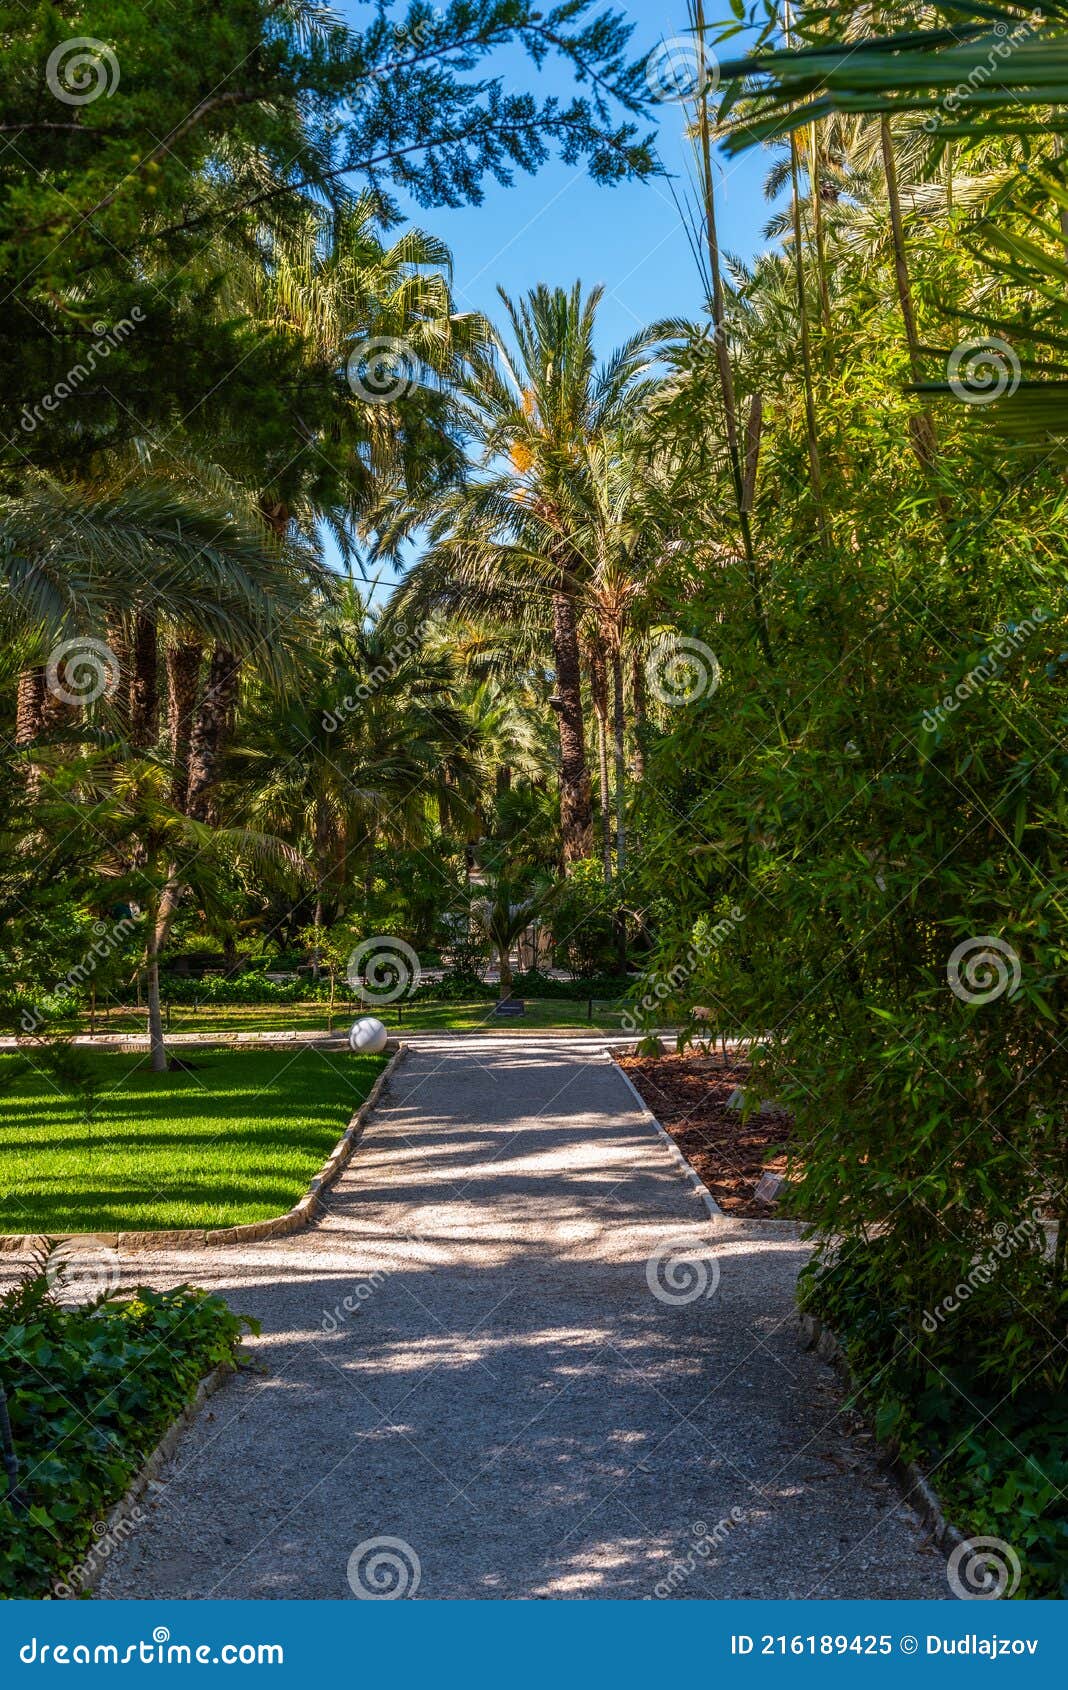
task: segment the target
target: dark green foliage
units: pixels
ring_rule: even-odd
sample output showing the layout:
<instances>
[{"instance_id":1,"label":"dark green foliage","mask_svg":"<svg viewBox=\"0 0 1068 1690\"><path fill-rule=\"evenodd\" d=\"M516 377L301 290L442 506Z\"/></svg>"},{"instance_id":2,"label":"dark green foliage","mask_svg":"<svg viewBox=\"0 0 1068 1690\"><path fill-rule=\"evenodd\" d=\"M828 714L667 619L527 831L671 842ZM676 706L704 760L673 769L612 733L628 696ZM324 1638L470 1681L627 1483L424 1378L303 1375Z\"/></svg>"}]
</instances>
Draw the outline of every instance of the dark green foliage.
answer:
<instances>
[{"instance_id":1,"label":"dark green foliage","mask_svg":"<svg viewBox=\"0 0 1068 1690\"><path fill-rule=\"evenodd\" d=\"M1034 1248L1004 1263L984 1282L973 1266L953 1309L927 1311L927 1320L945 1319L948 1339L934 1363L929 1332L915 1329L914 1293L895 1249L876 1239L862 1251L846 1249L838 1259L806 1273L802 1281L802 1305L843 1336L845 1352L861 1403L871 1416L878 1436L931 1473L947 1514L974 1535L998 1537L1014 1547L1024 1567L1018 1597L1068 1597L1068 1408L1061 1369L1028 1371L1041 1323L1052 1314L1062 1332L1068 1315L1068 1294L1062 1291L1059 1306L1049 1306ZM1004 1387L1006 1369L1016 1370L1019 1382L1007 1396Z\"/></svg>"},{"instance_id":2,"label":"dark green foliage","mask_svg":"<svg viewBox=\"0 0 1068 1690\"><path fill-rule=\"evenodd\" d=\"M270 0L235 0L222 8L199 0L175 0L157 17L129 0L79 0L34 8L0 4L5 63L3 155L0 159L0 275L8 305L0 332L4 428L10 469L64 466L104 445L118 446L192 416L205 434L238 427L257 438L260 463L292 450L294 404L305 420L329 407L330 372L310 381L294 333L234 309L229 273L262 247L264 229L292 227L300 197L313 193L339 206L355 190L401 187L425 205L478 201L485 177L507 182L515 170L536 170L553 151L608 181L654 168L632 119L645 92L640 63L627 60L629 26L609 12L591 16L590 0L573 0L542 14L525 0L453 0L441 13L422 3L381 12L361 31ZM493 60L511 42L536 67L550 54L585 88L569 100L543 99L505 82ZM337 440L317 442L328 470ZM77 52L79 37L102 45ZM274 497L290 496L275 480Z\"/></svg>"},{"instance_id":3,"label":"dark green foliage","mask_svg":"<svg viewBox=\"0 0 1068 1690\"><path fill-rule=\"evenodd\" d=\"M15 1513L9 1500L0 1497L0 1594L8 1598L46 1595L100 1543L99 1527L171 1422L192 1399L199 1381L219 1365L232 1365L242 1332L256 1324L232 1313L222 1299L184 1286L160 1294L144 1288L128 1299L111 1298L83 1307L63 1307L56 1301L43 1267L0 1303L0 1380L6 1392L27 1513ZM76 1595L81 1584L76 1575L70 1588Z\"/></svg>"},{"instance_id":4,"label":"dark green foliage","mask_svg":"<svg viewBox=\"0 0 1068 1690\"><path fill-rule=\"evenodd\" d=\"M626 908L626 892L618 880L606 883L603 867L596 859L587 859L575 864L554 900L551 922L554 941L554 956L557 966L566 967L576 980L591 981L608 973L619 959L618 924Z\"/></svg>"}]
</instances>

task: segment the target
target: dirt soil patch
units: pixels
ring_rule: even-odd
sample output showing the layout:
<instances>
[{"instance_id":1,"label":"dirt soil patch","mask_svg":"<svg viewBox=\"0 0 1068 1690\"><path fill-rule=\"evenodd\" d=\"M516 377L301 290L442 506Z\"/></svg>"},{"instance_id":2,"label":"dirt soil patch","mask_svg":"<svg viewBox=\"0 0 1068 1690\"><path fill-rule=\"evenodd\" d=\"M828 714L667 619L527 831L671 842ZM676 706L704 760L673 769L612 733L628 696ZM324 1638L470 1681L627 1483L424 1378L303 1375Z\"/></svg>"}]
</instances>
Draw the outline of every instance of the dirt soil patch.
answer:
<instances>
[{"instance_id":1,"label":"dirt soil patch","mask_svg":"<svg viewBox=\"0 0 1068 1690\"><path fill-rule=\"evenodd\" d=\"M748 1064L725 1063L718 1057L668 1054L655 1058L619 1057L620 1064L647 1104L725 1212L738 1216L769 1217L778 1206L757 1199L753 1191L764 1172L786 1173L786 1152L768 1155L769 1149L787 1144L793 1123L788 1111L766 1105L743 1122L741 1109L729 1106L729 1100L749 1079Z\"/></svg>"}]
</instances>

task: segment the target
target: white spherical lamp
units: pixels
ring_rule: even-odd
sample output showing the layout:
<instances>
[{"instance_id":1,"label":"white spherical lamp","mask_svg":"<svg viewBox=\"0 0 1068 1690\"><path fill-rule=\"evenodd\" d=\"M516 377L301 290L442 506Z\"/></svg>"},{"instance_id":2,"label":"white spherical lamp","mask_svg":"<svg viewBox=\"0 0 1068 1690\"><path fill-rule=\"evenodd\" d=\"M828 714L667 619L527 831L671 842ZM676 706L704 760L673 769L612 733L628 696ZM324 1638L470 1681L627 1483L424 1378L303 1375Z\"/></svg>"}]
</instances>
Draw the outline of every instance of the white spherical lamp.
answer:
<instances>
[{"instance_id":1,"label":"white spherical lamp","mask_svg":"<svg viewBox=\"0 0 1068 1690\"><path fill-rule=\"evenodd\" d=\"M379 1053L385 1049L388 1035L385 1025L377 1018L365 1017L356 1021L351 1029L349 1036L350 1047L355 1053L362 1054Z\"/></svg>"}]
</instances>

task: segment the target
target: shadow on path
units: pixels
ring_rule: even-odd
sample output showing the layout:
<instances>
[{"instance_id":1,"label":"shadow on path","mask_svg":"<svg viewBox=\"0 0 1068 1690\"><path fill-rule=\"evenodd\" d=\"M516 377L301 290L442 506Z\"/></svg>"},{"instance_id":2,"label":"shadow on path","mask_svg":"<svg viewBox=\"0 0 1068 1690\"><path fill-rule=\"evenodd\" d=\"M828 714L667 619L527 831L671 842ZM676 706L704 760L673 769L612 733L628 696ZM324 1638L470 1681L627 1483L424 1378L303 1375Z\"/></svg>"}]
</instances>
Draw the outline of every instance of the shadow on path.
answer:
<instances>
[{"instance_id":1,"label":"shadow on path","mask_svg":"<svg viewBox=\"0 0 1068 1690\"><path fill-rule=\"evenodd\" d=\"M806 1252L788 1225L711 1220L642 1116L614 1066L590 1049L527 1038L519 1045L417 1044L395 1076L320 1226L298 1237L242 1249L129 1258L130 1276L161 1285L187 1278L217 1288L264 1325L253 1347L263 1372L242 1374L205 1407L150 1497L142 1524L111 1558L100 1596L352 1598L347 1568L355 1547L381 1537L403 1541L404 1580L419 1560L418 1597L949 1597L943 1562L875 1462L870 1443L845 1434L834 1375L797 1346L792 1287Z\"/></svg>"}]
</instances>

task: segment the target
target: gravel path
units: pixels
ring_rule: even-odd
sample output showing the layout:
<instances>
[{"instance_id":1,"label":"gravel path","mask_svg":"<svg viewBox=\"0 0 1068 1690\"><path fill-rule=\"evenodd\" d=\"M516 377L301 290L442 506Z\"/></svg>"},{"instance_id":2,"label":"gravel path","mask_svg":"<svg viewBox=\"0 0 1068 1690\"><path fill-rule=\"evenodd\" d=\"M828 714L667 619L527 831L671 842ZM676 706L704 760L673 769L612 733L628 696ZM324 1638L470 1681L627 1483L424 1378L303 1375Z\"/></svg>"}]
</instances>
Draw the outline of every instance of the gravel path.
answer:
<instances>
[{"instance_id":1,"label":"gravel path","mask_svg":"<svg viewBox=\"0 0 1068 1690\"><path fill-rule=\"evenodd\" d=\"M839 1415L840 1392L828 1367L798 1349L791 1295L805 1251L784 1223L711 1221L611 1063L589 1043L519 1039L414 1040L320 1226L298 1237L245 1248L137 1256L130 1276L162 1286L187 1278L217 1288L264 1326L253 1346L263 1371L238 1376L205 1406L144 1506L142 1522L110 1559L98 1593L102 1597L346 1598L368 1587L428 1597L860 1597L949 1599L943 1562L874 1460L870 1442L850 1435Z\"/></svg>"}]
</instances>

